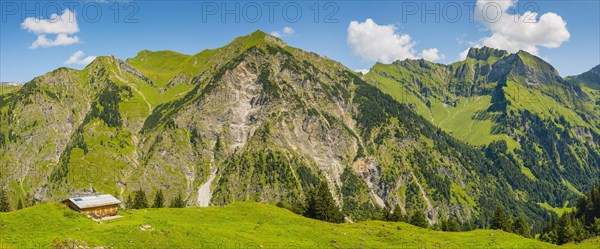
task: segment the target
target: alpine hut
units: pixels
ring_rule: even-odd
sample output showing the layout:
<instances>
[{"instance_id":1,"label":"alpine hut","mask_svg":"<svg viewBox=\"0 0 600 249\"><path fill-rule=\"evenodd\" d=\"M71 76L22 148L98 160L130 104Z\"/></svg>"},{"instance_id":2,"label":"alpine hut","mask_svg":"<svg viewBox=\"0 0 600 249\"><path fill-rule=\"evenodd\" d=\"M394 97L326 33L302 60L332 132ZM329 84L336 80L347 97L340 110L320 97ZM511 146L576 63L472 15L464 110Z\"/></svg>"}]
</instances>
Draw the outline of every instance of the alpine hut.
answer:
<instances>
[{"instance_id":1,"label":"alpine hut","mask_svg":"<svg viewBox=\"0 0 600 249\"><path fill-rule=\"evenodd\" d=\"M66 205L70 208L76 211L93 217L98 218L117 215L119 204L122 202L110 194L103 195L78 197L69 198L61 202Z\"/></svg>"}]
</instances>

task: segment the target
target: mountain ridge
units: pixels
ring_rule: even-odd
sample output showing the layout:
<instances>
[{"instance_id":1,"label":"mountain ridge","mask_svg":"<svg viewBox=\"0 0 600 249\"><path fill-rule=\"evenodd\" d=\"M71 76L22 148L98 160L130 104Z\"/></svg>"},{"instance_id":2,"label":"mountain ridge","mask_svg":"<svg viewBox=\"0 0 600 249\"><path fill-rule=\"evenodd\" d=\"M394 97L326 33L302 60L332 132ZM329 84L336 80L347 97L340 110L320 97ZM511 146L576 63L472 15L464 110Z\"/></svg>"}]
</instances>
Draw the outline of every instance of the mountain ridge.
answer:
<instances>
[{"instance_id":1,"label":"mountain ridge","mask_svg":"<svg viewBox=\"0 0 600 249\"><path fill-rule=\"evenodd\" d=\"M499 50L485 47L470 49L466 60L447 65L419 63L426 66L417 67L405 63L377 64L364 76L365 80L397 100L410 106L423 117L462 140L495 151L488 154L489 159L499 160L504 157L505 162L496 161L495 166L506 174L510 172L511 186L530 199L546 199L552 195L562 193L553 197L556 206L575 201L580 192L577 188L587 190L590 185L582 182L596 182L600 150L598 146L599 122L600 114L597 103L589 100L597 100L598 92L570 79L561 77L550 64L537 57L522 51L512 54ZM544 185L543 181L553 181L542 189L554 193L540 197L535 197L541 190L532 189L531 185ZM501 152L495 150L495 146L502 146ZM575 187L569 182L577 182ZM576 173L577 177L567 176Z\"/></svg>"},{"instance_id":2,"label":"mountain ridge","mask_svg":"<svg viewBox=\"0 0 600 249\"><path fill-rule=\"evenodd\" d=\"M0 96L2 161L10 165L2 172L3 186L8 186L14 199L56 200L68 195L110 193L123 199L135 190L173 189L166 197L182 193L189 205L197 205L208 196L200 191L201 186L210 186L211 203L219 205L239 201L255 201L302 206L308 192L322 181L326 181L340 209L351 220L364 220L395 204L408 213L423 212L432 224L448 215L485 226L497 201L509 207L512 214L526 213L532 222L548 215L545 210L528 200L527 192L513 189L515 179L522 181L525 176L490 170L498 160L518 161L509 150L516 147L517 139L507 137L508 145L498 144L482 150L437 127L411 104L434 105L431 95L448 106L460 106L462 97L485 93L499 97L484 97L501 104L510 101L496 83L486 82L492 67L484 62L444 65L423 61L405 61L411 68L397 67L401 71L393 81L408 77L422 86L408 103L399 101L396 95L378 86L390 81L369 82L371 74L361 77L338 62L287 45L277 38L257 30L220 48L203 51L194 55L184 55L169 51L150 52L142 51L134 58L122 60L112 57L99 57L82 70L60 69L35 79L16 92ZM506 107L477 116L484 121L500 117ZM474 79L468 85L456 78L462 79ZM557 201L543 196L555 206ZM447 95L448 88L457 95ZM498 62L509 56L502 54ZM448 67L456 72L450 75ZM577 187L583 183L573 181Z\"/></svg>"}]
</instances>

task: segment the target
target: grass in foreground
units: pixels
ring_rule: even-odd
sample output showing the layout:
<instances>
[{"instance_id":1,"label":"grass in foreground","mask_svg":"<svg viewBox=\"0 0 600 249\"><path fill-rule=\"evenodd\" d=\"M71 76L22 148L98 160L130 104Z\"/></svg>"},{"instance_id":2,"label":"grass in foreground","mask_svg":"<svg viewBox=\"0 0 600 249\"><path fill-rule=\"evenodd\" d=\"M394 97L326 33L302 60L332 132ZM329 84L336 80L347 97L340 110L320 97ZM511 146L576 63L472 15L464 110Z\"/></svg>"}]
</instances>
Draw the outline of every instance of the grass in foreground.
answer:
<instances>
[{"instance_id":1,"label":"grass in foreground","mask_svg":"<svg viewBox=\"0 0 600 249\"><path fill-rule=\"evenodd\" d=\"M121 212L124 217L119 219L97 223L58 204L45 204L9 213L0 213L0 248L47 248L70 239L84 243L90 246L101 246L119 248L282 248L356 248L360 247L369 248L600 248L600 241L597 237L580 244L570 244L561 247L497 230L478 230L466 232L443 232L424 229L403 223L372 221L349 224L332 224L299 216L287 210L264 204L252 203L237 203L222 207L171 209L167 208L125 211Z\"/></svg>"}]
</instances>

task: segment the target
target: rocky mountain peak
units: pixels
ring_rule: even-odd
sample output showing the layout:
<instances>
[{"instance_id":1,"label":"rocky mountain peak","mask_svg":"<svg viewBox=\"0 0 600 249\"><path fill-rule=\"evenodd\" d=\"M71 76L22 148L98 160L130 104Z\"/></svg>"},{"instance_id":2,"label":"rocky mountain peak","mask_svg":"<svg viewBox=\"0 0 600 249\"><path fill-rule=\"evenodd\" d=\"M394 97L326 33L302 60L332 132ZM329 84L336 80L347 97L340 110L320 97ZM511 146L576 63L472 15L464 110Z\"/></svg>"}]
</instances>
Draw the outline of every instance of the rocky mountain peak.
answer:
<instances>
[{"instance_id":1,"label":"rocky mountain peak","mask_svg":"<svg viewBox=\"0 0 600 249\"><path fill-rule=\"evenodd\" d=\"M574 78L588 86L595 89L600 89L600 65L598 65L586 72L576 76L574 76Z\"/></svg>"},{"instance_id":2,"label":"rocky mountain peak","mask_svg":"<svg viewBox=\"0 0 600 249\"><path fill-rule=\"evenodd\" d=\"M245 36L241 36L236 38L230 43L222 48L232 47L236 47L247 48L258 45L265 44L273 44L281 46L286 48L287 45L283 40L259 30Z\"/></svg>"},{"instance_id":3,"label":"rocky mountain peak","mask_svg":"<svg viewBox=\"0 0 600 249\"><path fill-rule=\"evenodd\" d=\"M466 58L470 58L478 60L486 60L491 57L494 57L501 58L509 54L507 51L503 50L496 49L484 46L485 47L477 48L473 47L469 49L469 51Z\"/></svg>"},{"instance_id":4,"label":"rocky mountain peak","mask_svg":"<svg viewBox=\"0 0 600 249\"><path fill-rule=\"evenodd\" d=\"M525 51L520 51L516 53L515 67L511 71L512 73L525 78L528 83L533 83L542 84L551 82L560 81L561 79L557 70L551 65L542 59Z\"/></svg>"},{"instance_id":5,"label":"rocky mountain peak","mask_svg":"<svg viewBox=\"0 0 600 249\"><path fill-rule=\"evenodd\" d=\"M406 58L408 59L394 61L393 64L396 65L415 70L422 69L431 69L431 67L430 62L421 58L422 59L410 59Z\"/></svg>"}]
</instances>

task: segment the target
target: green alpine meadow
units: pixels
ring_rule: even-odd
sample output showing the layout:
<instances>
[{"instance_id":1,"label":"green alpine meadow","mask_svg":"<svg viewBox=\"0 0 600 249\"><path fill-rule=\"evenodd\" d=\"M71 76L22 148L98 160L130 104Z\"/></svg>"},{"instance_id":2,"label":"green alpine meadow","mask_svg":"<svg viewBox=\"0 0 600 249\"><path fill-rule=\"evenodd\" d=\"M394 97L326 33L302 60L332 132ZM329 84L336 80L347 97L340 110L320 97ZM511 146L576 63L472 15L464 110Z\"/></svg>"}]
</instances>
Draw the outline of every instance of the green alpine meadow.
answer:
<instances>
[{"instance_id":1,"label":"green alpine meadow","mask_svg":"<svg viewBox=\"0 0 600 249\"><path fill-rule=\"evenodd\" d=\"M491 248L600 248L600 65L578 76L561 77L553 65L525 50L513 53L484 46L468 50L466 59L447 65L420 59L407 59L375 64L366 74L355 72L333 59L287 45L280 37L257 30L216 49L208 49L192 55L171 51L141 51L134 57L123 60L113 56L99 56L81 70L62 67L20 85L0 84L0 248Z\"/></svg>"}]
</instances>

